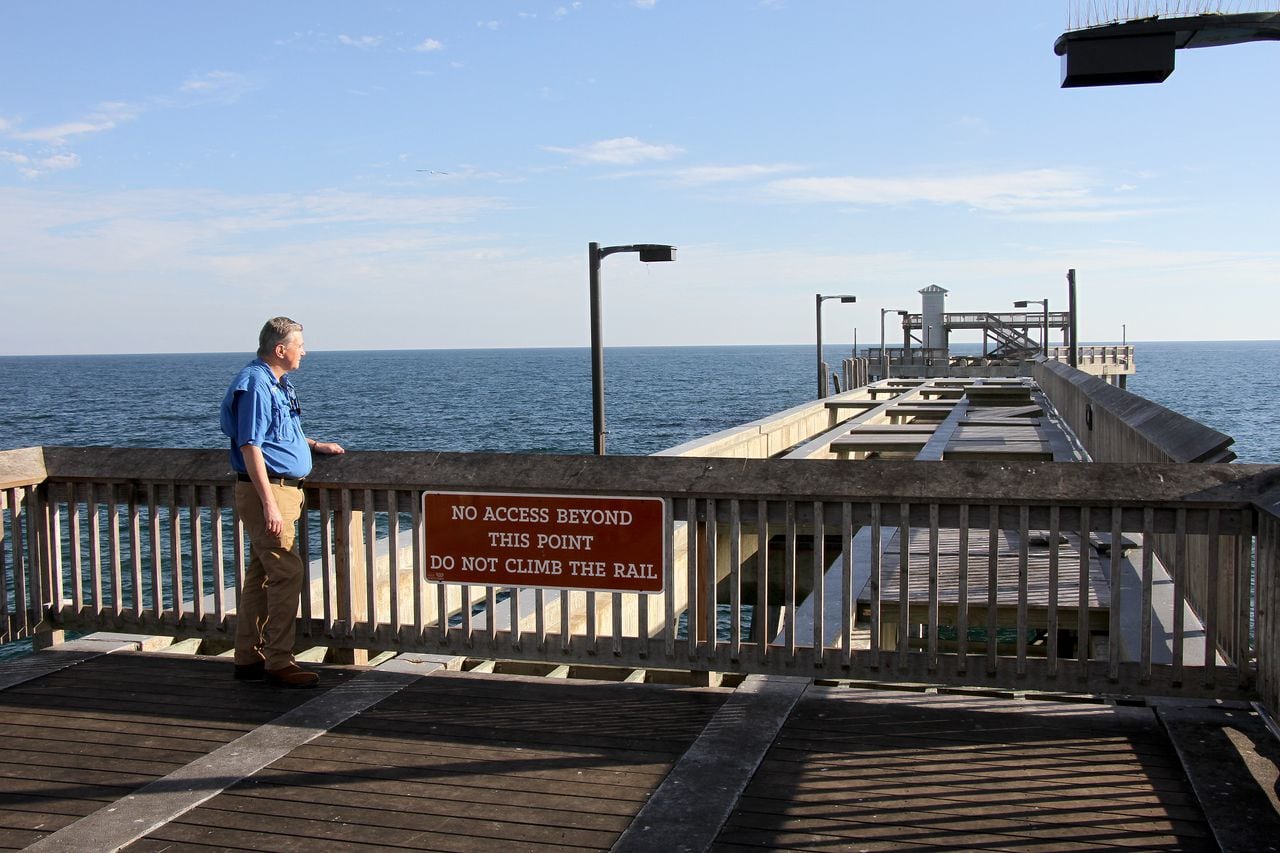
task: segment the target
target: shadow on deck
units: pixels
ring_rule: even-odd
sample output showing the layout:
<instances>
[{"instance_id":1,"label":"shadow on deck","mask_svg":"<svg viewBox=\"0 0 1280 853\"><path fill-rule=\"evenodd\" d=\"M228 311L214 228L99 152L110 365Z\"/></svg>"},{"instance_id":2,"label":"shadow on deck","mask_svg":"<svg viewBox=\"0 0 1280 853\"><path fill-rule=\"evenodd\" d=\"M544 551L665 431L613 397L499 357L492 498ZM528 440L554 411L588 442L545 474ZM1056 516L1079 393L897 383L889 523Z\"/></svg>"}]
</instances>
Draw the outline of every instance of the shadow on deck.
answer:
<instances>
[{"instance_id":1,"label":"shadow on deck","mask_svg":"<svg viewBox=\"0 0 1280 853\"><path fill-rule=\"evenodd\" d=\"M8 664L0 680L0 847L60 850L234 848L261 850L392 848L447 850L900 849L1079 850L1089 849L1264 850L1275 844L1274 743L1258 718L1242 705L1123 707L813 684L805 680L751 677L738 690L546 679L444 671L418 676L377 669L324 665L320 690L292 691L234 682L226 658L86 650L83 642ZM1240 774L1247 759L1263 770Z\"/></svg>"}]
</instances>

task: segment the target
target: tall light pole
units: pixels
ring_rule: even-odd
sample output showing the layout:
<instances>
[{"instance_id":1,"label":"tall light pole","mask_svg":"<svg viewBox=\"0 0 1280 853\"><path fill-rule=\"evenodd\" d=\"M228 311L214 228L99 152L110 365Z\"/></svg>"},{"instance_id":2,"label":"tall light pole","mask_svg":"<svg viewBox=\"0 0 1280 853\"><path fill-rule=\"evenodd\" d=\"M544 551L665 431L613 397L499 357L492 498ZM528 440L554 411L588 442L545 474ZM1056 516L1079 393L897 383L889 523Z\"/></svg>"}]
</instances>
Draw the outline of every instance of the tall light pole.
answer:
<instances>
[{"instance_id":1,"label":"tall light pole","mask_svg":"<svg viewBox=\"0 0 1280 853\"><path fill-rule=\"evenodd\" d=\"M817 395L820 399L825 396L825 374L822 347L822 305L825 300L836 299L843 303L856 303L856 296L850 295L829 295L815 294L816 312L817 346Z\"/></svg>"},{"instance_id":2,"label":"tall light pole","mask_svg":"<svg viewBox=\"0 0 1280 853\"><path fill-rule=\"evenodd\" d=\"M604 360L602 336L600 285L600 265L603 258L611 254L625 252L638 253L641 262L667 262L675 260L676 247L662 244L639 244L620 246L602 247L592 241L589 245L589 267L593 410L594 454L605 456Z\"/></svg>"},{"instance_id":3,"label":"tall light pole","mask_svg":"<svg viewBox=\"0 0 1280 853\"><path fill-rule=\"evenodd\" d=\"M885 326L884 321L886 313L894 312L903 317L908 316L909 312L904 310L885 308L880 308L880 334L881 342L880 351L881 357L882 379L889 379L890 369L886 356L885 333Z\"/></svg>"},{"instance_id":4,"label":"tall light pole","mask_svg":"<svg viewBox=\"0 0 1280 853\"><path fill-rule=\"evenodd\" d=\"M1047 298L1039 300L1034 299L1014 301L1014 307L1025 308L1032 304L1041 304L1043 311L1042 336L1042 353L1045 358L1048 358L1049 310L1049 300Z\"/></svg>"}]
</instances>

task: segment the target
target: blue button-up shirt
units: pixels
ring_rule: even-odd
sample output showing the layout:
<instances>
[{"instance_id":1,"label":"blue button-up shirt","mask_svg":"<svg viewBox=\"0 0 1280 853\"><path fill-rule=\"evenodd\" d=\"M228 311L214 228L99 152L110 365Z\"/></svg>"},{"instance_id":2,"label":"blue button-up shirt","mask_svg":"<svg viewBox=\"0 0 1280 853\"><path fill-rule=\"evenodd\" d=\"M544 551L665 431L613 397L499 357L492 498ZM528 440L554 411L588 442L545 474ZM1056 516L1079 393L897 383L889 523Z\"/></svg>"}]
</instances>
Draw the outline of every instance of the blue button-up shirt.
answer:
<instances>
[{"instance_id":1,"label":"blue button-up shirt","mask_svg":"<svg viewBox=\"0 0 1280 853\"><path fill-rule=\"evenodd\" d=\"M289 478L304 478L310 473L312 466L311 452L300 422L300 410L293 387L286 374L277 382L269 365L261 359L256 359L238 373L228 389L220 409L221 430L230 438L230 459L232 467L239 473L248 473L241 449L242 445L254 445L261 449L269 474Z\"/></svg>"}]
</instances>

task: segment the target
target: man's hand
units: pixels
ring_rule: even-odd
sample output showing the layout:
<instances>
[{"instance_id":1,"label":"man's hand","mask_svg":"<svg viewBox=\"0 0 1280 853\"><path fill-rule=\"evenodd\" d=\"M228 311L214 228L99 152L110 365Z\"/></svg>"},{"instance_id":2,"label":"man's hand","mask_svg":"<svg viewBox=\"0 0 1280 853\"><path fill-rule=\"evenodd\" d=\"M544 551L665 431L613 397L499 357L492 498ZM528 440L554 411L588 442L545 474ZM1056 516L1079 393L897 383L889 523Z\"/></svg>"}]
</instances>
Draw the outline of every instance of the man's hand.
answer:
<instances>
[{"instance_id":1,"label":"man's hand","mask_svg":"<svg viewBox=\"0 0 1280 853\"><path fill-rule=\"evenodd\" d=\"M270 534L278 538L282 535L284 528L284 524L282 515L274 498L274 496L269 489L267 493L268 498L263 501L263 511L266 529Z\"/></svg>"},{"instance_id":2,"label":"man's hand","mask_svg":"<svg viewBox=\"0 0 1280 853\"><path fill-rule=\"evenodd\" d=\"M267 532L278 538L282 536L284 525L283 517L275 500L274 493L267 481L268 474L261 450L258 446L246 444L241 447L242 456L245 462L247 472L262 504L265 525Z\"/></svg>"},{"instance_id":3,"label":"man's hand","mask_svg":"<svg viewBox=\"0 0 1280 853\"><path fill-rule=\"evenodd\" d=\"M325 455L337 455L345 453L345 449L336 442L324 442L316 441L312 446L313 452Z\"/></svg>"}]
</instances>

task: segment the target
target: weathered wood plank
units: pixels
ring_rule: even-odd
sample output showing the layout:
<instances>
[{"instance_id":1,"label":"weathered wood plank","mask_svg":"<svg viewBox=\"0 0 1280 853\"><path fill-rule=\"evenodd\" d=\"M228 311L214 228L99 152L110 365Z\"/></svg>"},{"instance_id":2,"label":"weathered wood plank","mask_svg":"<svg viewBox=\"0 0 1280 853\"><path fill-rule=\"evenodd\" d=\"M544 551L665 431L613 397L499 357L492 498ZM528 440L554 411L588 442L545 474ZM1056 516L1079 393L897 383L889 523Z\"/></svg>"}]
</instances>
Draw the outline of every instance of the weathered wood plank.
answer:
<instances>
[{"instance_id":1,"label":"weathered wood plank","mask_svg":"<svg viewBox=\"0 0 1280 853\"><path fill-rule=\"evenodd\" d=\"M814 688L790 719L717 842L716 849L803 847L807 849L900 849L1091 850L1106 848L1212 850L1215 843L1151 711L1100 706L1055 706L912 694Z\"/></svg>"}]
</instances>

